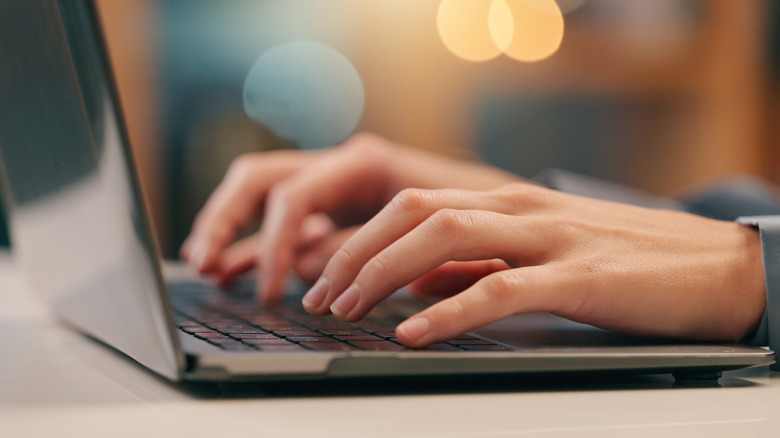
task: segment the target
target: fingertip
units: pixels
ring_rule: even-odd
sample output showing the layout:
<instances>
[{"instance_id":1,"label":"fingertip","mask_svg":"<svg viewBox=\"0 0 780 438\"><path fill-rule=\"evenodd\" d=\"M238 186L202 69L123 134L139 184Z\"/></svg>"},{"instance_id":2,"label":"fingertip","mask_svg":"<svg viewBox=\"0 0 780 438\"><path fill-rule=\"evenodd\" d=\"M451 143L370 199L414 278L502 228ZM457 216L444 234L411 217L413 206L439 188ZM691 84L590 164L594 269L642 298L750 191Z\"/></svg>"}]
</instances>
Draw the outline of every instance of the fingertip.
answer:
<instances>
[{"instance_id":1,"label":"fingertip","mask_svg":"<svg viewBox=\"0 0 780 438\"><path fill-rule=\"evenodd\" d=\"M180 259L185 260L189 258L190 253L192 244L188 237L182 244L179 249L179 250L178 254Z\"/></svg>"},{"instance_id":2,"label":"fingertip","mask_svg":"<svg viewBox=\"0 0 780 438\"><path fill-rule=\"evenodd\" d=\"M310 313L317 314L321 312L322 305L329 291L329 285L326 277L321 277L302 299L302 303L305 309Z\"/></svg>"},{"instance_id":3,"label":"fingertip","mask_svg":"<svg viewBox=\"0 0 780 438\"><path fill-rule=\"evenodd\" d=\"M187 261L202 275L208 273L213 267L213 262L212 249L207 244L197 243L192 246L192 248Z\"/></svg>"},{"instance_id":4,"label":"fingertip","mask_svg":"<svg viewBox=\"0 0 780 438\"><path fill-rule=\"evenodd\" d=\"M361 290L357 284L353 284L337 297L330 305L330 312L339 319L350 322L359 320L362 316L361 311L355 311L356 308L361 296Z\"/></svg>"},{"instance_id":5,"label":"fingertip","mask_svg":"<svg viewBox=\"0 0 780 438\"><path fill-rule=\"evenodd\" d=\"M272 305L278 302L282 294L282 291L284 287L284 280L280 278L275 278L272 276L264 275L259 283L260 285L260 299L262 304L267 305Z\"/></svg>"},{"instance_id":6,"label":"fingertip","mask_svg":"<svg viewBox=\"0 0 780 438\"><path fill-rule=\"evenodd\" d=\"M396 329L396 335L403 344L415 347L421 347L427 345L426 341L429 336L431 329L430 319L425 316L414 316L401 323Z\"/></svg>"}]
</instances>

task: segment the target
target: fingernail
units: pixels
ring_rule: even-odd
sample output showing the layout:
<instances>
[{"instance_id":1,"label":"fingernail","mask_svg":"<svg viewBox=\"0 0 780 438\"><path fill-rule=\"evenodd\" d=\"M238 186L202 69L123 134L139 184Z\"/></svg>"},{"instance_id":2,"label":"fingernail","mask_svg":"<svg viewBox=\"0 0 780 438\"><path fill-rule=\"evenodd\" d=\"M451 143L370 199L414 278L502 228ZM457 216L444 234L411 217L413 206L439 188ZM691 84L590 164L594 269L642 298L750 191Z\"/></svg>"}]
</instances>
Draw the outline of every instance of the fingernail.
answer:
<instances>
[{"instance_id":1,"label":"fingernail","mask_svg":"<svg viewBox=\"0 0 780 438\"><path fill-rule=\"evenodd\" d=\"M422 316L420 317L415 317L408 320L399 325L397 329L403 337L410 341L413 341L419 339L427 333L430 327L430 320L426 317Z\"/></svg>"},{"instance_id":2,"label":"fingernail","mask_svg":"<svg viewBox=\"0 0 780 438\"><path fill-rule=\"evenodd\" d=\"M358 287L353 284L331 305L330 310L336 316L340 318L346 317L353 309L357 303L360 295Z\"/></svg>"},{"instance_id":3,"label":"fingernail","mask_svg":"<svg viewBox=\"0 0 780 438\"><path fill-rule=\"evenodd\" d=\"M322 276L302 299L302 304L306 309L315 310L321 306L329 290L328 280Z\"/></svg>"}]
</instances>

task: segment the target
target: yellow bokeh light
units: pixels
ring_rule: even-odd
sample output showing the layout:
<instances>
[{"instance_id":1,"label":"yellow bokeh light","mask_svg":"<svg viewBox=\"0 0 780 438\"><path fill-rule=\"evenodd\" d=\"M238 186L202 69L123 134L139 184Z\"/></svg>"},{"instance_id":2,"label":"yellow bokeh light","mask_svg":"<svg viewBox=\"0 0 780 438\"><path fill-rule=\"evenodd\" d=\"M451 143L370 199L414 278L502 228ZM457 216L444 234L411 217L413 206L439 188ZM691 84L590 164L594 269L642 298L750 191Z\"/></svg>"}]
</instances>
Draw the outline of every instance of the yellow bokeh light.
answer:
<instances>
[{"instance_id":1,"label":"yellow bokeh light","mask_svg":"<svg viewBox=\"0 0 780 438\"><path fill-rule=\"evenodd\" d=\"M502 53L511 45L514 33L514 21L511 10L505 0L494 0L490 8L488 20L490 33L494 42Z\"/></svg>"},{"instance_id":2,"label":"yellow bokeh light","mask_svg":"<svg viewBox=\"0 0 780 438\"><path fill-rule=\"evenodd\" d=\"M501 54L502 50L497 45L491 34L488 17L494 0L443 0L440 4L437 16L437 25L440 36L445 46L455 55L466 60L476 62L489 60Z\"/></svg>"},{"instance_id":3,"label":"yellow bokeh light","mask_svg":"<svg viewBox=\"0 0 780 438\"><path fill-rule=\"evenodd\" d=\"M437 25L440 36L445 46L455 55L465 60L477 62L486 61L504 53L511 58L526 62L540 61L554 54L560 46L564 33L564 24L562 12L555 0L442 0L439 6L437 17Z\"/></svg>"},{"instance_id":4,"label":"yellow bokeh light","mask_svg":"<svg viewBox=\"0 0 780 438\"><path fill-rule=\"evenodd\" d=\"M539 61L548 57L555 53L560 46L564 33L564 25L563 16L555 0L501 0L506 1L514 20L514 36L510 45L503 51L511 58L527 62Z\"/></svg>"}]
</instances>

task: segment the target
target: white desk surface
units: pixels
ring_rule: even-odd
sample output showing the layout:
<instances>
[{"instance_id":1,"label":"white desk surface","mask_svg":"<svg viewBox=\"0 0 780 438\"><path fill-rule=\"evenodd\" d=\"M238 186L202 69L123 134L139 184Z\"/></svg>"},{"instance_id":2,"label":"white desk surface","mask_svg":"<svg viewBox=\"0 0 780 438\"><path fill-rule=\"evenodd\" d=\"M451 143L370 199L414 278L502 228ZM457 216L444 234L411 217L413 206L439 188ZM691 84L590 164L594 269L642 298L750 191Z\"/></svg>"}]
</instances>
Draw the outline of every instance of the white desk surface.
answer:
<instances>
[{"instance_id":1,"label":"white desk surface","mask_svg":"<svg viewBox=\"0 0 780 438\"><path fill-rule=\"evenodd\" d=\"M519 436L616 437L699 436L768 437L780 436L780 378L765 367L725 373L718 388L673 388L671 377L641 376L617 381L584 379L562 384L550 383L485 389L471 387L468 392L432 390L393 391L375 395L308 394L303 396L263 395L208 397L196 396L164 382L113 351L61 326L26 292L23 281L14 272L9 256L0 253L0 437L234 437L510 437Z\"/></svg>"}]
</instances>

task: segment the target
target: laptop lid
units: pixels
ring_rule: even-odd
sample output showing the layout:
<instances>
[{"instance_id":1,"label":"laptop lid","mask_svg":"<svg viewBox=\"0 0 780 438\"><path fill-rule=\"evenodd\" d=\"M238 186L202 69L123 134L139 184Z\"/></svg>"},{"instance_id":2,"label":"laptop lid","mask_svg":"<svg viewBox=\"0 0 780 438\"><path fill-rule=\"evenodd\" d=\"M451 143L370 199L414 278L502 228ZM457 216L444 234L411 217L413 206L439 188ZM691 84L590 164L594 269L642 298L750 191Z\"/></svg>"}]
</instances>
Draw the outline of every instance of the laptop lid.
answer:
<instances>
[{"instance_id":1,"label":"laptop lid","mask_svg":"<svg viewBox=\"0 0 780 438\"><path fill-rule=\"evenodd\" d=\"M24 270L32 289L41 296L56 315L82 331L114 347L166 378L177 379L184 362L171 323L170 309L157 262L157 252L140 192L116 91L93 4L88 1L24 0L0 0L0 175L17 265Z\"/></svg>"}]
</instances>

